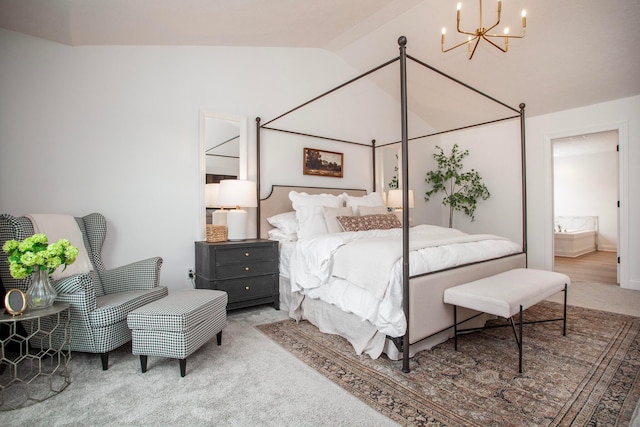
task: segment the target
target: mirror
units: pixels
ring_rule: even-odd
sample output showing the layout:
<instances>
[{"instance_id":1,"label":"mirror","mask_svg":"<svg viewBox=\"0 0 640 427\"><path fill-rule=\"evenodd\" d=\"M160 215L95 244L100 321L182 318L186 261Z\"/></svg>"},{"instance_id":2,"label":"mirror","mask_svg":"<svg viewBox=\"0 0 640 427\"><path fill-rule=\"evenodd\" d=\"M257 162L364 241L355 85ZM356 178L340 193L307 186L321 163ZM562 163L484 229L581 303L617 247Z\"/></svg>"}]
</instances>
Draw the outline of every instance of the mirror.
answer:
<instances>
[{"instance_id":1,"label":"mirror","mask_svg":"<svg viewBox=\"0 0 640 427\"><path fill-rule=\"evenodd\" d=\"M248 170L247 149L248 119L244 117L202 111L200 117L200 189L199 193L201 224L201 237L204 238L206 219L205 194L205 183L219 182L220 179L247 179Z\"/></svg>"}]
</instances>

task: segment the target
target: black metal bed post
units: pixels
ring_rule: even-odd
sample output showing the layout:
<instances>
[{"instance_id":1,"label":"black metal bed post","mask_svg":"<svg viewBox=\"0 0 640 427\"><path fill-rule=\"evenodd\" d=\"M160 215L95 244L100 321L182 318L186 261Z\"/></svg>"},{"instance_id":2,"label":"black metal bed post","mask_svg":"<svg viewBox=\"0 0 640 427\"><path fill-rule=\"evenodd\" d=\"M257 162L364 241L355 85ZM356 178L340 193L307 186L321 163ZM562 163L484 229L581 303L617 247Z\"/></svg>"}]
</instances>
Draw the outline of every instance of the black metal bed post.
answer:
<instances>
[{"instance_id":1,"label":"black metal bed post","mask_svg":"<svg viewBox=\"0 0 640 427\"><path fill-rule=\"evenodd\" d=\"M257 200L257 216L256 220L257 230L257 234L256 238L260 239L261 237L260 211L261 193L261 176L260 167L261 151L260 146L261 124L261 118L257 116L256 121L256 170Z\"/></svg>"},{"instance_id":2,"label":"black metal bed post","mask_svg":"<svg viewBox=\"0 0 640 427\"><path fill-rule=\"evenodd\" d=\"M376 190L376 141L374 138L371 143L372 151L372 168L373 166L372 175L372 184L373 190L371 191L375 192Z\"/></svg>"},{"instance_id":3,"label":"black metal bed post","mask_svg":"<svg viewBox=\"0 0 640 427\"><path fill-rule=\"evenodd\" d=\"M519 103L520 113L521 143L521 154L522 190L522 217L523 237L522 235L523 243L523 251L525 254L525 266L528 266L528 253L527 230L527 203L526 180L526 146L525 123L525 103Z\"/></svg>"},{"instance_id":4,"label":"black metal bed post","mask_svg":"<svg viewBox=\"0 0 640 427\"><path fill-rule=\"evenodd\" d=\"M408 162L408 122L407 101L406 46L407 40L405 36L401 36L398 40L400 55L400 83L401 109L402 163L401 161L402 171L403 209L403 237L402 241L403 245L403 309L406 320L406 330L403 340L403 364L402 371L406 373L410 372L409 365L409 274L409 200L408 193L409 185Z\"/></svg>"}]
</instances>

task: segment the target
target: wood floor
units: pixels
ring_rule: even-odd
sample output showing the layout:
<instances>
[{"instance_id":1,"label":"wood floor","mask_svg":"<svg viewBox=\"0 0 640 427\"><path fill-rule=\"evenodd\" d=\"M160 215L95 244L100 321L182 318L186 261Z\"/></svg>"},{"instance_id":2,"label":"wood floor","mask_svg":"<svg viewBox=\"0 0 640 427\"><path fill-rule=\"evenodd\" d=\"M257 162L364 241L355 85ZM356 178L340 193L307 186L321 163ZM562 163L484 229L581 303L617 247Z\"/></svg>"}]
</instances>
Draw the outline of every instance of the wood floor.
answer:
<instances>
[{"instance_id":1,"label":"wood floor","mask_svg":"<svg viewBox=\"0 0 640 427\"><path fill-rule=\"evenodd\" d=\"M596 251L575 258L563 257L555 257L554 271L566 274L574 281L587 281L605 284L617 285L617 253L613 252Z\"/></svg>"}]
</instances>

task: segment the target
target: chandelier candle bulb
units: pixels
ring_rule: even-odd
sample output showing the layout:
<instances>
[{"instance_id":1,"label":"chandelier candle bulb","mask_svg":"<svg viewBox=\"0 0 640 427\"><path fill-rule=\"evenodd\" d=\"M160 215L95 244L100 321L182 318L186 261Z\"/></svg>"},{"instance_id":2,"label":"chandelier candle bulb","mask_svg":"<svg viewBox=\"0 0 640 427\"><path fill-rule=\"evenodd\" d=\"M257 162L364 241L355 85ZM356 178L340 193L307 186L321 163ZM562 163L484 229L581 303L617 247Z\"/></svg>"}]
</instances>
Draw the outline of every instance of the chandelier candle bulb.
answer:
<instances>
[{"instance_id":1,"label":"chandelier candle bulb","mask_svg":"<svg viewBox=\"0 0 640 427\"><path fill-rule=\"evenodd\" d=\"M526 27L526 10L523 9L521 15L521 25L524 30Z\"/></svg>"}]
</instances>

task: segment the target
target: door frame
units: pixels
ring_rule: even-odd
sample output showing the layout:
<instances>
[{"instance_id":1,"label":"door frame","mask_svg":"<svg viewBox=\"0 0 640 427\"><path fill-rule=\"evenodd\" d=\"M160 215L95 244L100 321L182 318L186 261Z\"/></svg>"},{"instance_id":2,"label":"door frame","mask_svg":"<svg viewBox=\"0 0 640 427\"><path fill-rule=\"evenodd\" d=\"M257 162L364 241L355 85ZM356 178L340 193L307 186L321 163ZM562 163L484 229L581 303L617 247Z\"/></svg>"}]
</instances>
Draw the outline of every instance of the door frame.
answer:
<instances>
[{"instance_id":1,"label":"door frame","mask_svg":"<svg viewBox=\"0 0 640 427\"><path fill-rule=\"evenodd\" d=\"M554 223L554 202L553 151L552 140L586 134L613 131L618 131L618 195L620 207L618 209L618 256L620 260L618 265L620 288L630 288L629 255L628 222L629 214L628 199L629 201L628 186L629 169L628 160L628 123L624 121L556 132L545 135L546 167L547 172L546 205L545 225L546 247L552 249L547 252L545 263L553 269L554 261L553 241L554 237L553 229Z\"/></svg>"}]
</instances>

